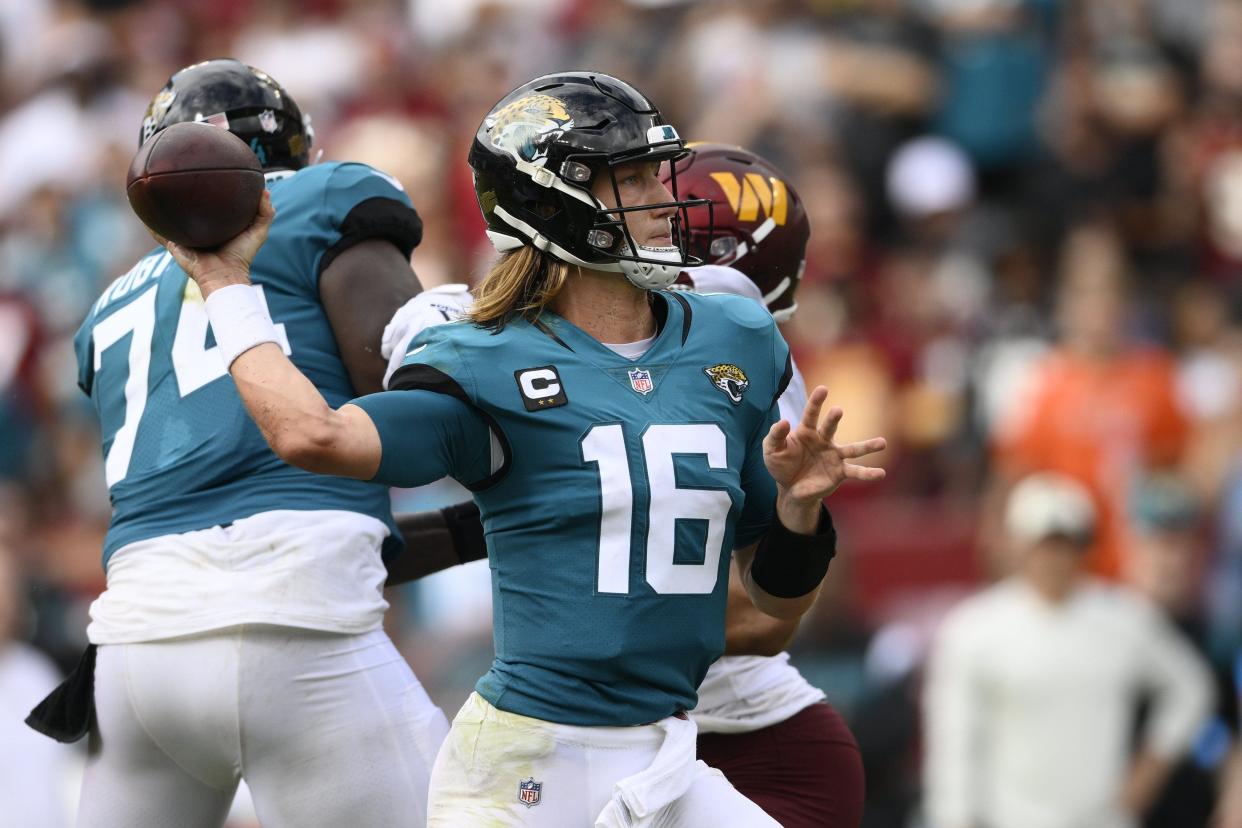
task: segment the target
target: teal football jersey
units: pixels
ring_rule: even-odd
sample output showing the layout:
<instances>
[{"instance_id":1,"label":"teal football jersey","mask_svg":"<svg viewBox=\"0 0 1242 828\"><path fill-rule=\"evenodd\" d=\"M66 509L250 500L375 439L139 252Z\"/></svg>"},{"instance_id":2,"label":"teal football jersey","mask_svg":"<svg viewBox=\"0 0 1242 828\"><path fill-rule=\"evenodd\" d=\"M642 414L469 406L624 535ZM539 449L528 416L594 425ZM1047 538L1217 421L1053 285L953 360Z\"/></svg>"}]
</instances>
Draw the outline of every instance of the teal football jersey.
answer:
<instances>
[{"instance_id":1,"label":"teal football jersey","mask_svg":"<svg viewBox=\"0 0 1242 828\"><path fill-rule=\"evenodd\" d=\"M120 546L146 538L201 529L276 509L335 509L363 513L387 522L391 530L385 553L400 549L384 485L316 475L286 465L272 453L244 408L215 345L199 289L161 247L112 284L95 303L74 339L81 387L91 398L100 416L106 479L114 511L105 543L104 563ZM392 178L360 163L325 163L294 172L268 173L268 183L276 213L269 237L252 264L251 280L260 288L287 355L335 407L356 396L319 298L318 275L341 252L364 238L387 238L408 254L421 238L421 224L405 193Z\"/></svg>"},{"instance_id":2,"label":"teal football jersey","mask_svg":"<svg viewBox=\"0 0 1242 828\"><path fill-rule=\"evenodd\" d=\"M495 662L476 687L482 696L500 709L555 722L593 727L644 724L696 706L696 688L724 645L724 616L731 550L758 540L772 519L776 487L762 462L761 443L775 417L775 403L788 379L789 351L764 307L741 297L659 293L654 300L666 318L648 353L630 362L550 311L534 323L513 321L497 334L466 323L446 324L421 333L389 385L396 390L358 401L378 425L384 449L379 478L394 484L418 483L447 470L473 490L482 513L493 575ZM443 469L428 469L435 451L416 447L415 425L428 422L427 390L457 398L460 411L473 412L475 437L441 440L460 444ZM489 439L485 422L495 436L490 452L476 450ZM399 394L409 395L408 406L393 402Z\"/></svg>"}]
</instances>

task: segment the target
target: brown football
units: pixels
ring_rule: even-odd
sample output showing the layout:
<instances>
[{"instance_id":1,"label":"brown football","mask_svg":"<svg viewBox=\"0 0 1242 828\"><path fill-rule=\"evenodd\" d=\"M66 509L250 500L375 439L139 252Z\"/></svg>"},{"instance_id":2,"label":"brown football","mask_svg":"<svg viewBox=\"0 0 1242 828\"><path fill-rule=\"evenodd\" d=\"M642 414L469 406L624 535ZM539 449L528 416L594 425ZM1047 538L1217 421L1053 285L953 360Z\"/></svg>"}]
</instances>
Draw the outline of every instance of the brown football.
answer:
<instances>
[{"instance_id":1,"label":"brown football","mask_svg":"<svg viewBox=\"0 0 1242 828\"><path fill-rule=\"evenodd\" d=\"M193 248L211 248L223 244L248 226L255 217L265 185L264 176L257 157L244 141L222 128L205 123L186 122L173 125L155 134L139 150L130 165L126 185L128 199L134 212L150 229L174 242Z\"/></svg>"}]
</instances>

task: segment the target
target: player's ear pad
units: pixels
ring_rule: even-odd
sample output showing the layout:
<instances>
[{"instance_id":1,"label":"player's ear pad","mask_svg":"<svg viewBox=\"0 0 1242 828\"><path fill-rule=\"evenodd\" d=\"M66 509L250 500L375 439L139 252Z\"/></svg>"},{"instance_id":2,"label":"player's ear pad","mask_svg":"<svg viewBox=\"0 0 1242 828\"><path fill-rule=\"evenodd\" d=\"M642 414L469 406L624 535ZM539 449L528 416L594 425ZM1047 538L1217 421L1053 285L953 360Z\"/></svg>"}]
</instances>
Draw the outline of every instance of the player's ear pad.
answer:
<instances>
[{"instance_id":1,"label":"player's ear pad","mask_svg":"<svg viewBox=\"0 0 1242 828\"><path fill-rule=\"evenodd\" d=\"M31 728L60 742L67 743L76 742L88 734L93 723L95 711L93 688L97 645L89 644L84 652L78 664L62 683L58 686L33 709L25 721Z\"/></svg>"}]
</instances>

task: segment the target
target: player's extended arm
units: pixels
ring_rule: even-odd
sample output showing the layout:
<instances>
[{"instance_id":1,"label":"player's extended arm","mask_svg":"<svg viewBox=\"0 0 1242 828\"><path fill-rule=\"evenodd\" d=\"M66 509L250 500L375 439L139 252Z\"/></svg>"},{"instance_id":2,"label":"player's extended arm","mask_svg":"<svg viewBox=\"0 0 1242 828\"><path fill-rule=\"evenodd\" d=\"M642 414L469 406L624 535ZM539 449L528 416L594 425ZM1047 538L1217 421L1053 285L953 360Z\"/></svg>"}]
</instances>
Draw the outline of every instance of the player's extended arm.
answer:
<instances>
[{"instance_id":1,"label":"player's extended arm","mask_svg":"<svg viewBox=\"0 0 1242 828\"><path fill-rule=\"evenodd\" d=\"M319 282L319 293L343 362L356 392L360 395L380 391L387 361L381 356L381 342L384 326L397 310L422 289L405 255L391 241L377 238L359 242L338 255L322 272Z\"/></svg>"},{"instance_id":2,"label":"player's extended arm","mask_svg":"<svg viewBox=\"0 0 1242 828\"><path fill-rule=\"evenodd\" d=\"M388 576L385 585L391 586L418 579L458 565L485 558L488 554L478 507L472 500L438 510L396 514L395 519L405 545L405 551L387 563Z\"/></svg>"},{"instance_id":3,"label":"player's extended arm","mask_svg":"<svg viewBox=\"0 0 1242 828\"><path fill-rule=\"evenodd\" d=\"M725 655L775 656L786 648L796 632L800 619L778 619L764 613L756 608L742 580L737 565L730 565L730 577L726 615Z\"/></svg>"},{"instance_id":4,"label":"player's extended arm","mask_svg":"<svg viewBox=\"0 0 1242 828\"><path fill-rule=\"evenodd\" d=\"M809 396L801 419L795 427L783 419L773 425L763 443L763 461L777 486L776 517L765 536L754 549L737 550L735 556L742 580L755 606L766 614L783 619L797 619L813 605L835 548L835 532L823 501L845 480L877 481L884 478L884 469L853 464L846 461L884 450L887 442L881 437L844 445L834 443L835 432L844 412L838 407L831 408L821 422L820 413L828 391L820 385Z\"/></svg>"},{"instance_id":5,"label":"player's extended arm","mask_svg":"<svg viewBox=\"0 0 1242 828\"><path fill-rule=\"evenodd\" d=\"M264 192L255 221L232 241L213 251L192 250L159 238L186 272L195 280L204 296L214 332L242 400L274 452L285 462L315 472L370 480L377 472L382 456L379 434L366 412L351 404L334 411L316 388L285 355L275 340L270 319L250 286L249 265L264 242L275 213L268 193Z\"/></svg>"}]
</instances>

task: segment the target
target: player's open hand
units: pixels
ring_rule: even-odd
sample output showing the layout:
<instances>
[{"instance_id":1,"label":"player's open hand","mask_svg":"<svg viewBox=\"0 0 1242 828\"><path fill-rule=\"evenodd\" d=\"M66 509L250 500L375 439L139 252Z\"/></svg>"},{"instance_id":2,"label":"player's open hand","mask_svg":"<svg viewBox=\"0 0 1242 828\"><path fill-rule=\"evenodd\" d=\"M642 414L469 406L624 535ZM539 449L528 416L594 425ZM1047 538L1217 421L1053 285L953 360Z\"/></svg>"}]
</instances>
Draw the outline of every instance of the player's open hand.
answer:
<instances>
[{"instance_id":1,"label":"player's open hand","mask_svg":"<svg viewBox=\"0 0 1242 828\"><path fill-rule=\"evenodd\" d=\"M152 232L155 239L169 251L177 262L198 285L204 297L213 291L231 284L248 284L250 264L266 239L275 213L269 191L262 194L258 211L253 222L238 235L218 248L210 249L197 249L185 247Z\"/></svg>"},{"instance_id":2,"label":"player's open hand","mask_svg":"<svg viewBox=\"0 0 1242 828\"><path fill-rule=\"evenodd\" d=\"M883 450L887 445L882 436L839 446L833 439L844 412L838 407L831 407L821 421L821 410L827 397L827 390L820 385L810 394L801 419L795 427L784 419L773 425L763 443L764 463L785 496L801 502L816 502L829 495L846 479L873 481L884 479L884 468L864 466L847 462Z\"/></svg>"}]
</instances>

